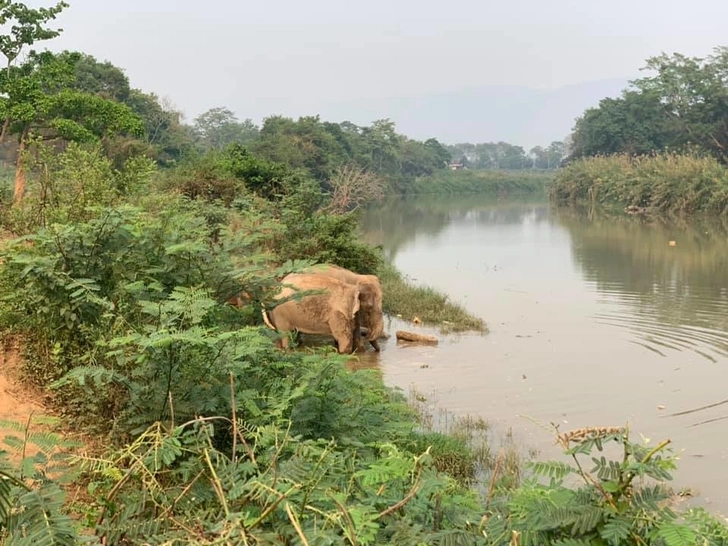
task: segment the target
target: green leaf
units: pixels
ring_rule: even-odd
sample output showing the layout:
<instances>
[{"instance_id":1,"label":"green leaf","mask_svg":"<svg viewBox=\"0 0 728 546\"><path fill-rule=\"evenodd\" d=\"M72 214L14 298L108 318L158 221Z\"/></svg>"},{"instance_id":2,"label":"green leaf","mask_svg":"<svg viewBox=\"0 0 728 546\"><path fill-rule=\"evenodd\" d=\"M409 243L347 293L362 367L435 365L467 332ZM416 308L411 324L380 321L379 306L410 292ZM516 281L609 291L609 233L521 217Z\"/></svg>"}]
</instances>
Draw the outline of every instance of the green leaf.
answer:
<instances>
[{"instance_id":1,"label":"green leaf","mask_svg":"<svg viewBox=\"0 0 728 546\"><path fill-rule=\"evenodd\" d=\"M659 528L657 535L663 539L667 546L693 546L696 544L697 534L690 528L685 525L682 525L674 523L666 523Z\"/></svg>"}]
</instances>

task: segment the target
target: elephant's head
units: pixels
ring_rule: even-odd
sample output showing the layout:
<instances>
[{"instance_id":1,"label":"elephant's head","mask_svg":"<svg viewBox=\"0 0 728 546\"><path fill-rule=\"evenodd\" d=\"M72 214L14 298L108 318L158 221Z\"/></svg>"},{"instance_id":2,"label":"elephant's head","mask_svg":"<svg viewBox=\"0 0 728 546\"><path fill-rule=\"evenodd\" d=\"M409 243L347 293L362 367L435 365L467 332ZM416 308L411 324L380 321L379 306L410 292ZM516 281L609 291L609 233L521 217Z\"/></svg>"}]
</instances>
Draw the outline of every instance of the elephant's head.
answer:
<instances>
[{"instance_id":1,"label":"elephant's head","mask_svg":"<svg viewBox=\"0 0 728 546\"><path fill-rule=\"evenodd\" d=\"M367 337L376 349L376 340L383 336L384 328L382 301L383 295L379 278L375 275L360 275L342 267L331 264L319 264L309 268L311 274L333 277L349 284L358 286L360 291L360 299L359 324L368 330Z\"/></svg>"},{"instance_id":2,"label":"elephant's head","mask_svg":"<svg viewBox=\"0 0 728 546\"><path fill-rule=\"evenodd\" d=\"M359 284L360 296L360 324L369 330L368 339L373 340L377 340L382 336L384 329L383 312L382 305L383 295L379 279L374 275L361 275Z\"/></svg>"}]
</instances>

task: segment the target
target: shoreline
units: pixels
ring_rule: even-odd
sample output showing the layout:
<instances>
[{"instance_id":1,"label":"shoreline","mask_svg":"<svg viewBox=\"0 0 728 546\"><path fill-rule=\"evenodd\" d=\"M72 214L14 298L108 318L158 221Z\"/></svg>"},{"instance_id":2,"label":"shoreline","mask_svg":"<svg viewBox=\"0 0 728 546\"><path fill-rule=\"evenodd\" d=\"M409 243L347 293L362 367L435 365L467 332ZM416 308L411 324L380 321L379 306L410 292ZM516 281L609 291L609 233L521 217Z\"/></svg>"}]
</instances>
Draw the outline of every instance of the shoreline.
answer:
<instances>
[{"instance_id":1,"label":"shoreline","mask_svg":"<svg viewBox=\"0 0 728 546\"><path fill-rule=\"evenodd\" d=\"M389 315L400 317L404 320L412 322L417 318L427 325L438 327L443 333L472 331L482 333L488 333L487 323L481 318L468 312L462 305L451 301L448 295L431 287L418 285L411 281L391 263L384 263L378 272L384 295L384 312Z\"/></svg>"}]
</instances>

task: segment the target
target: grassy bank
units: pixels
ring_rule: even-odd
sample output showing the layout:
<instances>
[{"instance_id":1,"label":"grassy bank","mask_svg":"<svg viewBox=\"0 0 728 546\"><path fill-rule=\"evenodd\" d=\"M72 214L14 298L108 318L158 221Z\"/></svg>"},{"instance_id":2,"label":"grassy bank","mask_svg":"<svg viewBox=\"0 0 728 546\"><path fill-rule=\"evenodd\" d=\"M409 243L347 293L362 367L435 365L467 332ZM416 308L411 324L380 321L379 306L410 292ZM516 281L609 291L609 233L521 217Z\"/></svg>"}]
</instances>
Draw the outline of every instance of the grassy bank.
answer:
<instances>
[{"instance_id":1,"label":"grassy bank","mask_svg":"<svg viewBox=\"0 0 728 546\"><path fill-rule=\"evenodd\" d=\"M457 171L441 170L430 176L417 179L407 193L420 194L441 194L445 195L460 194L530 194L545 193L554 176L554 171L535 171L461 170Z\"/></svg>"},{"instance_id":2,"label":"grassy bank","mask_svg":"<svg viewBox=\"0 0 728 546\"><path fill-rule=\"evenodd\" d=\"M486 332L487 328L483 320L469 313L460 305L449 300L447 296L430 287L417 286L410 281L392 265L386 263L379 272L384 294L384 311L391 315L400 315L406 320L411 320L416 316L426 323L439 326L446 330L459 331L471 330Z\"/></svg>"},{"instance_id":3,"label":"grassy bank","mask_svg":"<svg viewBox=\"0 0 728 546\"><path fill-rule=\"evenodd\" d=\"M656 211L680 214L690 214L701 212L724 215L728 209L728 169L713 158L670 154L656 154L651 156L632 157L625 155L604 156L577 160L560 170L550 188L551 197L559 202L585 202L609 205L648 207Z\"/></svg>"}]
</instances>

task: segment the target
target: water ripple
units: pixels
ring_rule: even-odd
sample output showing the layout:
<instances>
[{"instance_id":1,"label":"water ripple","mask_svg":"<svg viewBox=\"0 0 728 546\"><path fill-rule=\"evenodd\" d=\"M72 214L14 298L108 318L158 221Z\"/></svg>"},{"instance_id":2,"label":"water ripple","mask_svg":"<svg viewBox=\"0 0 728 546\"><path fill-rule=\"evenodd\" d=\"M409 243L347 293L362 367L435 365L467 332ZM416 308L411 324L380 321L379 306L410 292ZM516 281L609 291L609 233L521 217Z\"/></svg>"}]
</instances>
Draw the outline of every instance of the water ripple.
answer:
<instances>
[{"instance_id":1,"label":"water ripple","mask_svg":"<svg viewBox=\"0 0 728 546\"><path fill-rule=\"evenodd\" d=\"M728 357L728 334L726 320L728 316L728 302L722 293L715 297L687 291L679 293L656 290L649 293L638 293L622 291L617 285L601 286L597 289L599 296L597 303L604 309L592 316L595 322L624 330L632 335L630 342L666 358L666 351L690 351L712 362L718 362L718 357Z\"/></svg>"}]
</instances>

